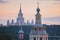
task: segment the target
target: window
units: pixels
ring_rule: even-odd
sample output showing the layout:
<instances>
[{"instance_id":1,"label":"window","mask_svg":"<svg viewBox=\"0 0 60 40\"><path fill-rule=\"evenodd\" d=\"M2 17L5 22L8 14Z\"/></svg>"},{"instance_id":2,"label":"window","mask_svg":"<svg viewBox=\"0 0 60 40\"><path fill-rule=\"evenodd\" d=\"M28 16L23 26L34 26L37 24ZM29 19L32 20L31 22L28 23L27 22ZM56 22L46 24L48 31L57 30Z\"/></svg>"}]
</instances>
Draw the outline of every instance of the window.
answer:
<instances>
[{"instance_id":1,"label":"window","mask_svg":"<svg viewBox=\"0 0 60 40\"><path fill-rule=\"evenodd\" d=\"M38 29L41 30L41 27Z\"/></svg>"},{"instance_id":2,"label":"window","mask_svg":"<svg viewBox=\"0 0 60 40\"><path fill-rule=\"evenodd\" d=\"M35 40L36 40L35 36L34 39Z\"/></svg>"},{"instance_id":3,"label":"window","mask_svg":"<svg viewBox=\"0 0 60 40\"><path fill-rule=\"evenodd\" d=\"M42 37L40 37L40 40L42 40Z\"/></svg>"}]
</instances>

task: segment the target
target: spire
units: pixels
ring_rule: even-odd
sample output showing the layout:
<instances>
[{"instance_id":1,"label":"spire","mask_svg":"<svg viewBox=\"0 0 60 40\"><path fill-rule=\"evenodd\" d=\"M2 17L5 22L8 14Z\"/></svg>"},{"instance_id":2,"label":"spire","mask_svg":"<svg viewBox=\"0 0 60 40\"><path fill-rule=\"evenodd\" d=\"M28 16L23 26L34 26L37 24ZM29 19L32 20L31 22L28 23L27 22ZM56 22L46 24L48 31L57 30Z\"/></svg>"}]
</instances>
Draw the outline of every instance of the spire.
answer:
<instances>
[{"instance_id":1,"label":"spire","mask_svg":"<svg viewBox=\"0 0 60 40\"><path fill-rule=\"evenodd\" d=\"M39 8L39 1L37 4L37 11L39 14L40 9Z\"/></svg>"},{"instance_id":2,"label":"spire","mask_svg":"<svg viewBox=\"0 0 60 40\"><path fill-rule=\"evenodd\" d=\"M21 2L20 4L20 8L18 16L19 15L20 17L20 15L23 16L21 8Z\"/></svg>"},{"instance_id":3,"label":"spire","mask_svg":"<svg viewBox=\"0 0 60 40\"><path fill-rule=\"evenodd\" d=\"M37 4L39 9L39 2Z\"/></svg>"},{"instance_id":4,"label":"spire","mask_svg":"<svg viewBox=\"0 0 60 40\"><path fill-rule=\"evenodd\" d=\"M38 1L37 6L36 12L37 10L36 19L36 23L34 24L41 24L41 14L38 12L40 12L39 3Z\"/></svg>"},{"instance_id":5,"label":"spire","mask_svg":"<svg viewBox=\"0 0 60 40\"><path fill-rule=\"evenodd\" d=\"M21 11L21 2L20 4L20 13Z\"/></svg>"},{"instance_id":6,"label":"spire","mask_svg":"<svg viewBox=\"0 0 60 40\"><path fill-rule=\"evenodd\" d=\"M20 27L21 23L22 21L22 25L24 23L24 19L23 14L21 8L21 4L20 2L20 7L17 19L17 25L19 25Z\"/></svg>"},{"instance_id":7,"label":"spire","mask_svg":"<svg viewBox=\"0 0 60 40\"><path fill-rule=\"evenodd\" d=\"M20 4L20 7L19 14L22 14L21 6L21 2Z\"/></svg>"}]
</instances>

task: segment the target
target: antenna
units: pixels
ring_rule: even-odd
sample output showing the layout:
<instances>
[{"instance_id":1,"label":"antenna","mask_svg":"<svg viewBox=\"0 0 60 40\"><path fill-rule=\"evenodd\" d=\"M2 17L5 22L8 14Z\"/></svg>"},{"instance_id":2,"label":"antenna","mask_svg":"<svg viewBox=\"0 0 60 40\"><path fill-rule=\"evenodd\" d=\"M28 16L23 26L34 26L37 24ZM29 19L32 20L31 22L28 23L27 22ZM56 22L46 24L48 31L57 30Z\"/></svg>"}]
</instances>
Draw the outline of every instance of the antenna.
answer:
<instances>
[{"instance_id":1,"label":"antenna","mask_svg":"<svg viewBox=\"0 0 60 40\"><path fill-rule=\"evenodd\" d=\"M21 8L21 2L20 4L20 10Z\"/></svg>"},{"instance_id":2,"label":"antenna","mask_svg":"<svg viewBox=\"0 0 60 40\"><path fill-rule=\"evenodd\" d=\"M39 2L37 4L39 9Z\"/></svg>"}]
</instances>

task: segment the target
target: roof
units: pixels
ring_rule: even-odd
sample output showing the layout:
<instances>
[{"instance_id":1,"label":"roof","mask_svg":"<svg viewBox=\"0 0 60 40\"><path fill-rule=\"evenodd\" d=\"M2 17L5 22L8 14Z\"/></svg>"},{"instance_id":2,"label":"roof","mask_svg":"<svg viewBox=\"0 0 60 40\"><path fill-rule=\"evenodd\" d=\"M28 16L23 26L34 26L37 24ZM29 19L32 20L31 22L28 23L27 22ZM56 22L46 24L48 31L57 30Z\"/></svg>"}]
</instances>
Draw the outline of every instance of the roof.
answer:
<instances>
[{"instance_id":1,"label":"roof","mask_svg":"<svg viewBox=\"0 0 60 40\"><path fill-rule=\"evenodd\" d=\"M24 32L21 28L18 33L24 33Z\"/></svg>"}]
</instances>

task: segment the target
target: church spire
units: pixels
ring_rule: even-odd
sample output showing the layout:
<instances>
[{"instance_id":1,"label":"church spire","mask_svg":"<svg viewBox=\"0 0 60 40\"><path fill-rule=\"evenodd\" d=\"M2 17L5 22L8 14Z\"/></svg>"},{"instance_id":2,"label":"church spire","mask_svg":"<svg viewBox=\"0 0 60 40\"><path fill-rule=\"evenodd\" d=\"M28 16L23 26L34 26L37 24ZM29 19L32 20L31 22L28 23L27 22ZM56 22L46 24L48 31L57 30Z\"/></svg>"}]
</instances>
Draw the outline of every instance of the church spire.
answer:
<instances>
[{"instance_id":1,"label":"church spire","mask_svg":"<svg viewBox=\"0 0 60 40\"><path fill-rule=\"evenodd\" d=\"M20 5L20 12L22 12L21 7L21 2Z\"/></svg>"},{"instance_id":2,"label":"church spire","mask_svg":"<svg viewBox=\"0 0 60 40\"><path fill-rule=\"evenodd\" d=\"M22 16L23 16L21 6L21 2L20 4L19 16L21 15Z\"/></svg>"},{"instance_id":3,"label":"church spire","mask_svg":"<svg viewBox=\"0 0 60 40\"><path fill-rule=\"evenodd\" d=\"M21 21L23 25L24 23L24 19L23 14L21 8L21 4L20 2L20 7L17 20L17 25L19 25L20 27L21 23Z\"/></svg>"},{"instance_id":4,"label":"church spire","mask_svg":"<svg viewBox=\"0 0 60 40\"><path fill-rule=\"evenodd\" d=\"M41 24L41 14L38 12L40 12L39 3L38 1L37 6L36 12L37 10L36 19L35 24Z\"/></svg>"},{"instance_id":5,"label":"church spire","mask_svg":"<svg viewBox=\"0 0 60 40\"><path fill-rule=\"evenodd\" d=\"M39 2L37 3L38 5L38 9L39 7Z\"/></svg>"},{"instance_id":6,"label":"church spire","mask_svg":"<svg viewBox=\"0 0 60 40\"><path fill-rule=\"evenodd\" d=\"M37 11L39 14L40 9L39 8L39 1L37 4Z\"/></svg>"}]
</instances>

